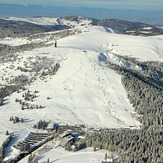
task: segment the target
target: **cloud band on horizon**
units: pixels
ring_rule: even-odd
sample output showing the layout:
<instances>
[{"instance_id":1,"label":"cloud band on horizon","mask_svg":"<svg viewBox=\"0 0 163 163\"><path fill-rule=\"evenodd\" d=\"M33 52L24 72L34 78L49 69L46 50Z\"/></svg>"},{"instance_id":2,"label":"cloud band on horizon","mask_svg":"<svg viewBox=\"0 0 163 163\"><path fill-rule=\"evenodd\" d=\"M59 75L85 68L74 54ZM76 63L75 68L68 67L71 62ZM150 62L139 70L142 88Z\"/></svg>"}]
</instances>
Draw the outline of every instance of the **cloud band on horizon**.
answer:
<instances>
[{"instance_id":1,"label":"cloud band on horizon","mask_svg":"<svg viewBox=\"0 0 163 163\"><path fill-rule=\"evenodd\" d=\"M48 6L52 6L71 7L82 7L97 8L116 9L125 9L130 10L128 9L135 10L162 10L163 8L163 1L161 0L122 0L88 0L90 1L86 0L33 0L0 0L0 4L11 4L30 5L35 5Z\"/></svg>"}]
</instances>

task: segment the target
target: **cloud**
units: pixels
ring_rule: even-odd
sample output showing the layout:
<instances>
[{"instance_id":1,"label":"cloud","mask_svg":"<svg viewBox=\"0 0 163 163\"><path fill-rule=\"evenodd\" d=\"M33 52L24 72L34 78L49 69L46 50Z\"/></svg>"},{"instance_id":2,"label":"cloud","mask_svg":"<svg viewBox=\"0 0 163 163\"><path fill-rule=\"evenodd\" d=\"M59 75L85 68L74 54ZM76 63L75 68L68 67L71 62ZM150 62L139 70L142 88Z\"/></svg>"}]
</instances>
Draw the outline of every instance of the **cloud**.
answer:
<instances>
[{"instance_id":1,"label":"cloud","mask_svg":"<svg viewBox=\"0 0 163 163\"><path fill-rule=\"evenodd\" d=\"M12 4L31 5L35 5L52 6L77 7L82 7L99 8L118 9L126 9L145 10L162 10L163 6L163 0L0 0L0 3L7 4Z\"/></svg>"},{"instance_id":2,"label":"cloud","mask_svg":"<svg viewBox=\"0 0 163 163\"><path fill-rule=\"evenodd\" d=\"M51 6L46 6L48 7L41 5L22 5L2 4L0 2L0 17L8 17L12 16L19 17L24 17L43 16L58 17L79 15L94 18L103 19L112 18L126 20L146 23L159 26L163 26L163 20L162 16L163 14L163 10L156 10L151 12L151 10L134 10L130 9L126 10L120 9L111 9L101 8L77 7Z\"/></svg>"}]
</instances>

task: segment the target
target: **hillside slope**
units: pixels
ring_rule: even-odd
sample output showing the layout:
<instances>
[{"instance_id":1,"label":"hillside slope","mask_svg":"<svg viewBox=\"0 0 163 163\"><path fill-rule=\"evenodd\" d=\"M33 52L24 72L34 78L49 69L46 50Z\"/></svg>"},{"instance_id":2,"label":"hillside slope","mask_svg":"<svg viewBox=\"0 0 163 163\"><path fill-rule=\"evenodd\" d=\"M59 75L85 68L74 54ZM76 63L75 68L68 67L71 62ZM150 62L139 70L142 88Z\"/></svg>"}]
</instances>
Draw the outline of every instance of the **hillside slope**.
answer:
<instances>
[{"instance_id":1,"label":"hillside slope","mask_svg":"<svg viewBox=\"0 0 163 163\"><path fill-rule=\"evenodd\" d=\"M125 57L130 57L135 58L139 61L154 61L159 63L163 61L162 44L162 36L156 37L140 37L117 34L109 28L95 26L97 27L80 27L82 33L58 39L58 48L54 47L54 40L47 41L48 47L38 48L13 54L8 62L3 62L0 67L1 75L1 88L11 84L11 79L23 75L28 82L25 86L26 90L21 89L18 91L5 98L4 105L0 107L0 128L2 136L8 130L16 135L12 143L13 144L21 140L31 131L36 131L32 128L40 119L48 121L54 121L60 124L68 124L79 125L83 124L88 127L99 128L140 128L141 124L136 119L137 115L135 113L134 108L130 103L127 97L127 94L121 82L121 76L118 72L108 68L106 61L126 68L135 72L143 73L143 68ZM31 101L26 101L30 108L25 107L23 110L21 104L17 103L15 99L24 100L23 94L27 93L28 89L31 95L37 90L36 98ZM24 119L26 123L19 123L15 124L8 120L13 116L17 116ZM12 155L7 158L14 157L14 153L9 147L8 151L12 152ZM51 71L56 68L56 64L60 65L55 72ZM39 109L35 109L37 105L43 107Z\"/></svg>"},{"instance_id":2,"label":"hillside slope","mask_svg":"<svg viewBox=\"0 0 163 163\"><path fill-rule=\"evenodd\" d=\"M11 20L0 19L0 38L11 37L21 37L30 36L28 35L44 32L54 31L58 30L67 29L68 27L64 25L60 25L56 24L49 26L51 25L39 25L25 21L17 20L19 21Z\"/></svg>"}]
</instances>

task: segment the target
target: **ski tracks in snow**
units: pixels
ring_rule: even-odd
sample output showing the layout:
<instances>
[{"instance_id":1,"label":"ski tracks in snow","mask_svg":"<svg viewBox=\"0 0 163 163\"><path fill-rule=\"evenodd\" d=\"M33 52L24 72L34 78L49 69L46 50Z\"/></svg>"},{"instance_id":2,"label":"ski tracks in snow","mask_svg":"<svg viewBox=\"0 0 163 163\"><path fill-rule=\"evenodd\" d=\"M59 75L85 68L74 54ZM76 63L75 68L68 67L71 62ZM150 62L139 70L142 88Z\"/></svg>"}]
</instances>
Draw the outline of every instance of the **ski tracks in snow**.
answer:
<instances>
[{"instance_id":1,"label":"ski tracks in snow","mask_svg":"<svg viewBox=\"0 0 163 163\"><path fill-rule=\"evenodd\" d=\"M114 106L115 102L111 103L110 99L114 96L114 100L115 98L117 102L118 101L119 105L121 103L119 99L118 97L117 99L116 93L112 84L110 80L106 74L105 70L105 66L104 66L99 63L96 64L95 62L91 62L91 60L88 55L86 51L85 54L87 57L89 61L89 62L93 69L97 77L98 82L100 86L104 96L105 97L103 103L104 101L104 103L108 109L108 110L105 111L108 112L116 119L118 124L119 124L121 128L122 127L121 125L122 123L125 127L127 125L121 120L120 119L118 116L117 109L119 109ZM112 90L109 90L110 89Z\"/></svg>"}]
</instances>

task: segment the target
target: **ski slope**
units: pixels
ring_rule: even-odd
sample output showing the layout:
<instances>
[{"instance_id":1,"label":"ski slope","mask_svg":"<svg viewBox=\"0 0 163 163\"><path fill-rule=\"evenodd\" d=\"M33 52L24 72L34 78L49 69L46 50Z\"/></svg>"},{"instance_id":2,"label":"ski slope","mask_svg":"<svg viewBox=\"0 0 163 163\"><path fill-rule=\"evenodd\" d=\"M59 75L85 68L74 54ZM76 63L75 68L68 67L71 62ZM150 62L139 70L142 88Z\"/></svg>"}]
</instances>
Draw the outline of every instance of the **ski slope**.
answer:
<instances>
[{"instance_id":1,"label":"ski slope","mask_svg":"<svg viewBox=\"0 0 163 163\"><path fill-rule=\"evenodd\" d=\"M86 29L87 32L64 38L58 40L58 48L52 46L35 49L31 51L21 52L17 54L20 59L14 62L15 72L13 69L10 73L14 76L21 73L20 71L15 69L20 65L22 66L25 61L29 64L38 57L46 57L51 60L44 67L44 69L53 66L56 62L60 62L60 67L54 76L46 76L44 80L37 76L35 81L25 87L31 92L38 91L37 98L29 104L33 105L42 105L43 109L35 109L21 110L21 105L15 102L15 98L22 99L22 95L25 91L16 92L5 98L5 105L0 107L0 136L5 135L6 130L15 134L15 136L11 144L12 145L23 139L31 131L35 131L32 127L41 119L43 120L56 122L60 124L68 124L79 125L83 124L88 127L99 128L130 128L132 125L135 129L140 127L140 123L133 117L134 109L127 98L127 95L125 90L121 83L121 76L116 72L110 69L105 64L105 60L120 65L125 65L125 60L118 56L127 56L135 58L141 61L154 61L163 62L163 56L162 49L163 38L162 36L154 37L141 37L124 35L113 33L108 29L101 27L88 27L81 27ZM13 124L8 118L12 116L17 116L25 119L25 123L19 123ZM8 77L8 73L5 73L6 67L9 69L11 63L5 63L0 66L0 70L4 78ZM14 151L10 145L6 150L10 154L5 158L8 160L16 155L18 151ZM139 67L132 64L130 68L141 71ZM27 72L28 73L22 72L30 78L34 74ZM40 73L44 70L41 70L37 73ZM30 56L32 58L28 60ZM47 97L51 97L48 100Z\"/></svg>"}]
</instances>

